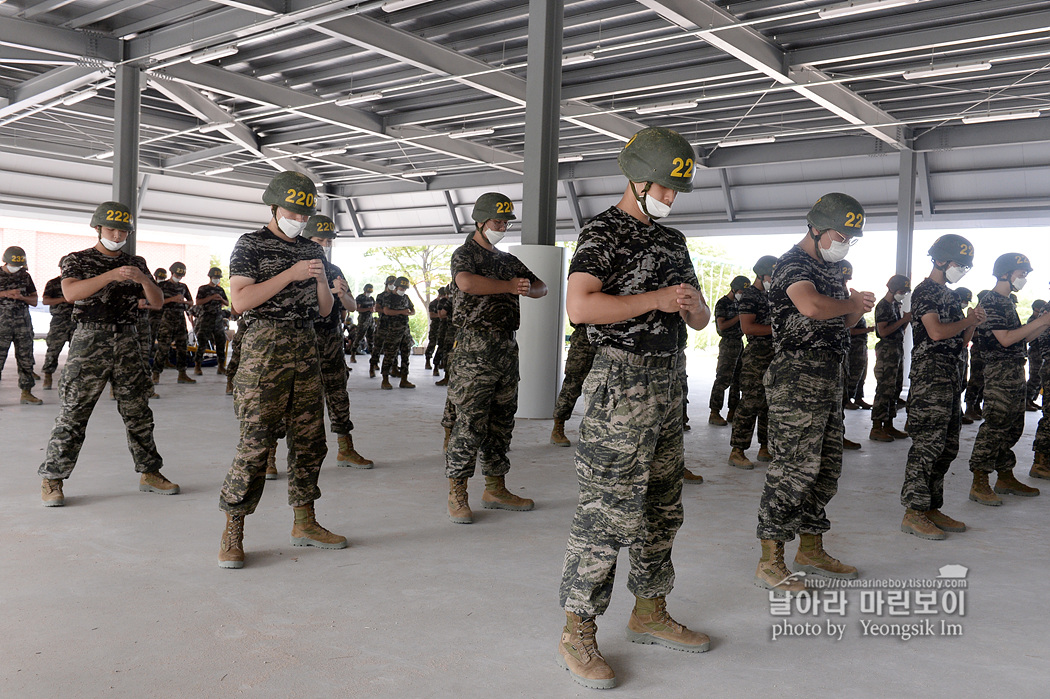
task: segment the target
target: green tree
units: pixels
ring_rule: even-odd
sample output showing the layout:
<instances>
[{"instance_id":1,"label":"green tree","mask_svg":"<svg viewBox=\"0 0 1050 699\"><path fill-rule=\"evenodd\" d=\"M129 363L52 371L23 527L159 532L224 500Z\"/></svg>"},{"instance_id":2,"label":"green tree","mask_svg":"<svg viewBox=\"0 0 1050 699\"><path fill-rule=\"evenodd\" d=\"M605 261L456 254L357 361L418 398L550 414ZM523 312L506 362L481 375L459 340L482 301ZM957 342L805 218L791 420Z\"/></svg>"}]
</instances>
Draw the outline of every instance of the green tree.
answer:
<instances>
[{"instance_id":1,"label":"green tree","mask_svg":"<svg viewBox=\"0 0 1050 699\"><path fill-rule=\"evenodd\" d=\"M753 275L749 265L727 259L724 248L701 238L689 238L687 244L702 292L712 312L717 301L729 292L731 280L735 277L741 275L751 278ZM716 331L713 317L707 327L700 331L690 330L690 346L699 349L707 349L718 344L719 338Z\"/></svg>"},{"instance_id":2,"label":"green tree","mask_svg":"<svg viewBox=\"0 0 1050 699\"><path fill-rule=\"evenodd\" d=\"M402 246L369 248L365 253L365 257L374 256L385 260L379 267L379 271L387 275L403 276L408 278L412 288L422 305L410 319L410 327L417 344L422 343L429 329L428 305L436 294L438 288L451 282L450 269L450 261L453 250L452 246Z\"/></svg>"}]
</instances>

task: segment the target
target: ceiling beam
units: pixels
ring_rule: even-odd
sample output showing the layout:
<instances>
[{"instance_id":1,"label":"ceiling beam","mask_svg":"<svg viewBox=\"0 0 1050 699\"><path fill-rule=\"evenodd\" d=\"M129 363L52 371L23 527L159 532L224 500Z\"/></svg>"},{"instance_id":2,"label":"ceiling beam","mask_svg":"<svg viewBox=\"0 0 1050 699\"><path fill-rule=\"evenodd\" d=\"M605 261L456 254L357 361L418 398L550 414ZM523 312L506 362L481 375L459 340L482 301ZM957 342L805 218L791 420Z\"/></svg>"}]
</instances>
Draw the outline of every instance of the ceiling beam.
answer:
<instances>
[{"instance_id":1,"label":"ceiling beam","mask_svg":"<svg viewBox=\"0 0 1050 699\"><path fill-rule=\"evenodd\" d=\"M20 84L11 91L8 104L0 108L0 119L16 113L58 98L74 90L93 83L108 74L104 68L75 65L54 68Z\"/></svg>"},{"instance_id":2,"label":"ceiling beam","mask_svg":"<svg viewBox=\"0 0 1050 699\"><path fill-rule=\"evenodd\" d=\"M235 143L229 143L209 148L169 157L164 159L160 166L165 170L173 169L210 159L218 158L245 150L242 145Z\"/></svg>"},{"instance_id":3,"label":"ceiling beam","mask_svg":"<svg viewBox=\"0 0 1050 699\"><path fill-rule=\"evenodd\" d=\"M153 0L120 0L116 2L107 3L102 7L96 11L87 13L64 23L61 26L74 29L79 29L104 20L131 9L148 4Z\"/></svg>"},{"instance_id":4,"label":"ceiling beam","mask_svg":"<svg viewBox=\"0 0 1050 699\"><path fill-rule=\"evenodd\" d=\"M41 23L10 18L4 18L0 23L0 44L44 54L48 54L87 60L97 60L114 63L121 59L119 40L103 37L97 34L56 27Z\"/></svg>"},{"instance_id":5,"label":"ceiling beam","mask_svg":"<svg viewBox=\"0 0 1050 699\"><path fill-rule=\"evenodd\" d=\"M75 0L44 0L26 8L20 15L26 19L30 19L39 15L47 13L73 3Z\"/></svg>"}]
</instances>

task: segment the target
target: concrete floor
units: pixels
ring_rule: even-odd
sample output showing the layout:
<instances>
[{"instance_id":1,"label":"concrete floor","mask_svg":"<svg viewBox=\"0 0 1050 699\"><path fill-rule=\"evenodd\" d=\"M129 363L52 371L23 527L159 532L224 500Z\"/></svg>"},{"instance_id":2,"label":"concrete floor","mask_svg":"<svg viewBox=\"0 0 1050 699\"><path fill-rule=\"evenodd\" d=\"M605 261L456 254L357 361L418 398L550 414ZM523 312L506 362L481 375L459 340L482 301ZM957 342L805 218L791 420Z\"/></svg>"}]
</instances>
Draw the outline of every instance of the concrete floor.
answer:
<instances>
[{"instance_id":1,"label":"concrete floor","mask_svg":"<svg viewBox=\"0 0 1050 699\"><path fill-rule=\"evenodd\" d=\"M563 616L556 600L565 540L577 497L571 450L548 446L550 421L518 421L508 485L538 502L529 514L477 509L475 525L448 523L439 418L445 394L412 358L417 389L381 392L358 364L350 379L356 443L378 465L371 471L336 468L334 437L320 480L319 520L352 541L349 550L330 551L289 546L290 516L284 479L269 483L260 509L246 524L247 566L241 570L219 570L215 561L224 519L217 507L218 490L236 448L237 427L222 379L211 370L194 386L176 385L174 371L165 371L153 409L165 475L181 485L182 495L164 496L139 492L115 404L104 397L96 408L77 470L66 483L66 507L42 508L37 474L57 407L57 391L39 391L45 406L19 406L12 356L0 384L0 477L0 562L0 693L4 697L555 697L594 696L554 663ZM861 623L922 623L918 615L893 619L860 612L861 591L847 591L847 616L794 614L790 623L846 624L842 641L826 636L771 639L782 618L771 615L767 593L751 585L758 554L754 519L765 469L746 472L727 467L729 429L705 424L712 360L692 361L692 431L686 435L688 466L705 477L705 484L685 487L686 520L674 547L678 582L668 604L674 617L714 638L709 653L695 655L628 643L622 635L632 600L625 586L626 560L608 614L599 620L599 643L618 676L618 697L886 696L1045 697L1048 680L1046 527L1050 493L1031 499L1007 496L1003 508L969 503L967 461L977 426L964 427L962 454L948 475L946 512L966 522L971 530L936 543L901 534L898 496L908 443L878 444L867 441L869 412L847 412L847 435L864 444L861 452L847 452L839 492L828 509L834 525L827 548L871 579L935 578L943 564L969 567L965 617L938 614L931 620L962 624L962 637L864 637ZM1037 414L1031 413L1017 450L1025 483ZM481 476L471 482L471 502L480 506ZM575 443L579 414L568 427Z\"/></svg>"}]
</instances>

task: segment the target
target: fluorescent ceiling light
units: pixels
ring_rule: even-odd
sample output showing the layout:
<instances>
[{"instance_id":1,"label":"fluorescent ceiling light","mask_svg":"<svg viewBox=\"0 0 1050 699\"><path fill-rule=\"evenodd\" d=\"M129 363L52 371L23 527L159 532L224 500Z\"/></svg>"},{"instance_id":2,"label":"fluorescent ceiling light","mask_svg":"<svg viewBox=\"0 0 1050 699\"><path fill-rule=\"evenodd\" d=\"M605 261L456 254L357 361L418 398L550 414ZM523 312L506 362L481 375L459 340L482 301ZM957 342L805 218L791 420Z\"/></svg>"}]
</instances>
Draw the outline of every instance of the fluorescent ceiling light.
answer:
<instances>
[{"instance_id":1,"label":"fluorescent ceiling light","mask_svg":"<svg viewBox=\"0 0 1050 699\"><path fill-rule=\"evenodd\" d=\"M853 0L848 2L823 8L818 11L818 16L823 19L829 19L854 15L917 3L919 0Z\"/></svg>"},{"instance_id":2,"label":"fluorescent ceiling light","mask_svg":"<svg viewBox=\"0 0 1050 699\"><path fill-rule=\"evenodd\" d=\"M232 166L226 166L207 171L204 173L206 176L210 176L222 174L230 172L234 169Z\"/></svg>"},{"instance_id":3,"label":"fluorescent ceiling light","mask_svg":"<svg viewBox=\"0 0 1050 699\"><path fill-rule=\"evenodd\" d=\"M1022 111L991 113L978 115L969 115L962 118L963 124L974 124L1003 121L1036 118L1041 116L1040 110L1032 110L1030 111Z\"/></svg>"},{"instance_id":4,"label":"fluorescent ceiling light","mask_svg":"<svg viewBox=\"0 0 1050 699\"><path fill-rule=\"evenodd\" d=\"M62 100L62 104L69 106L74 105L78 103L95 97L99 94L97 90L92 89L86 91L74 94L67 97Z\"/></svg>"},{"instance_id":5,"label":"fluorescent ceiling light","mask_svg":"<svg viewBox=\"0 0 1050 699\"><path fill-rule=\"evenodd\" d=\"M567 55L563 57L562 66L568 66L593 61L596 57L593 52L586 52L584 53Z\"/></svg>"},{"instance_id":6,"label":"fluorescent ceiling light","mask_svg":"<svg viewBox=\"0 0 1050 699\"><path fill-rule=\"evenodd\" d=\"M339 147L335 148L331 148L314 151L309 155L315 157L320 157L324 156L344 154L346 151L346 147Z\"/></svg>"},{"instance_id":7,"label":"fluorescent ceiling light","mask_svg":"<svg viewBox=\"0 0 1050 699\"><path fill-rule=\"evenodd\" d=\"M346 97L335 100L334 104L337 106L346 106L354 104L378 100L383 97L383 93L378 91L369 93L351 94Z\"/></svg>"},{"instance_id":8,"label":"fluorescent ceiling light","mask_svg":"<svg viewBox=\"0 0 1050 699\"><path fill-rule=\"evenodd\" d=\"M578 162L583 160L584 156L581 154L568 154L559 157L558 161L563 163L568 162Z\"/></svg>"},{"instance_id":9,"label":"fluorescent ceiling light","mask_svg":"<svg viewBox=\"0 0 1050 699\"><path fill-rule=\"evenodd\" d=\"M638 114L642 115L681 110L696 108L698 103L695 101L681 101L679 102L667 103L651 105L640 107L635 110Z\"/></svg>"},{"instance_id":10,"label":"fluorescent ceiling light","mask_svg":"<svg viewBox=\"0 0 1050 699\"><path fill-rule=\"evenodd\" d=\"M448 136L453 139L459 139L468 138L476 136L480 136L489 135L494 133L494 128L490 128L480 127L482 128L466 129L449 133Z\"/></svg>"},{"instance_id":11,"label":"fluorescent ceiling light","mask_svg":"<svg viewBox=\"0 0 1050 699\"><path fill-rule=\"evenodd\" d=\"M410 171L401 173L401 177L408 178L418 177L420 178L436 176L438 174L437 171L431 170L418 170L416 171Z\"/></svg>"},{"instance_id":12,"label":"fluorescent ceiling light","mask_svg":"<svg viewBox=\"0 0 1050 699\"><path fill-rule=\"evenodd\" d=\"M97 154L95 158L99 160L109 159L113 157L115 153L114 153L113 149L105 152Z\"/></svg>"},{"instance_id":13,"label":"fluorescent ceiling light","mask_svg":"<svg viewBox=\"0 0 1050 699\"><path fill-rule=\"evenodd\" d=\"M238 124L234 121L228 121L226 122L220 122L205 124L199 128L199 133L204 134L210 133L218 130L232 128Z\"/></svg>"},{"instance_id":14,"label":"fluorescent ceiling light","mask_svg":"<svg viewBox=\"0 0 1050 699\"><path fill-rule=\"evenodd\" d=\"M910 70L903 73L903 78L911 80L924 78L984 71L991 69L991 63L985 62L979 62L977 63L968 63L946 64L936 66L932 65L925 68Z\"/></svg>"},{"instance_id":15,"label":"fluorescent ceiling light","mask_svg":"<svg viewBox=\"0 0 1050 699\"><path fill-rule=\"evenodd\" d=\"M746 137L722 140L719 145L723 147L729 147L749 145L753 145L773 143L776 139L775 136L757 136L755 137Z\"/></svg>"},{"instance_id":16,"label":"fluorescent ceiling light","mask_svg":"<svg viewBox=\"0 0 1050 699\"><path fill-rule=\"evenodd\" d=\"M189 59L191 63L196 64L204 63L233 55L239 52L235 43L230 45L208 49L192 54Z\"/></svg>"},{"instance_id":17,"label":"fluorescent ceiling light","mask_svg":"<svg viewBox=\"0 0 1050 699\"><path fill-rule=\"evenodd\" d=\"M390 0L384 3L381 7L383 11L390 13L424 4L429 2L432 0Z\"/></svg>"}]
</instances>

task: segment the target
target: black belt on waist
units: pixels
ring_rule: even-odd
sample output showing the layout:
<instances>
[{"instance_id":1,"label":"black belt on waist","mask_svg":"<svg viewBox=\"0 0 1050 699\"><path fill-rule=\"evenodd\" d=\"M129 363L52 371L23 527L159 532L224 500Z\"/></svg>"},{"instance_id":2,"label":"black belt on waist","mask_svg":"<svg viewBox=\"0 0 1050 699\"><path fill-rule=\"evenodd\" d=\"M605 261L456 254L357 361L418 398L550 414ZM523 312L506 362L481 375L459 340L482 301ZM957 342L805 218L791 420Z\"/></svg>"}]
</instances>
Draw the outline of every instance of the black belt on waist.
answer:
<instances>
[{"instance_id":1,"label":"black belt on waist","mask_svg":"<svg viewBox=\"0 0 1050 699\"><path fill-rule=\"evenodd\" d=\"M597 354L604 355L615 361L637 366L665 368L673 368L677 366L679 354L659 356L649 355L643 355L617 348L606 346L598 346Z\"/></svg>"},{"instance_id":2,"label":"black belt on waist","mask_svg":"<svg viewBox=\"0 0 1050 699\"><path fill-rule=\"evenodd\" d=\"M130 330L137 330L137 326L134 324L116 324L83 321L79 322L77 326L85 329L100 330L111 332L122 332Z\"/></svg>"},{"instance_id":3,"label":"black belt on waist","mask_svg":"<svg viewBox=\"0 0 1050 699\"><path fill-rule=\"evenodd\" d=\"M262 325L270 327L277 327L303 329L314 329L314 321L303 319L284 319L280 320L264 319L252 319L249 323L249 327L256 325Z\"/></svg>"}]
</instances>

